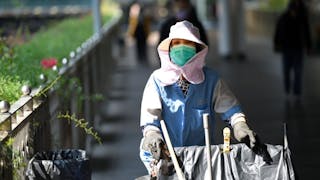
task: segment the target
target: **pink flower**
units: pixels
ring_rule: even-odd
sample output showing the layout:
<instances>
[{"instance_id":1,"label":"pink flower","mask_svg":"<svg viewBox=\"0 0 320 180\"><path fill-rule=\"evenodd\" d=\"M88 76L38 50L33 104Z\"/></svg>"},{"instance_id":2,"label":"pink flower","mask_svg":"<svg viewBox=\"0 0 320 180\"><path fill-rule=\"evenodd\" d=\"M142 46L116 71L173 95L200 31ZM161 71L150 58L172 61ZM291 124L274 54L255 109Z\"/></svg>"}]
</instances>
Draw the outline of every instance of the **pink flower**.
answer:
<instances>
[{"instance_id":1,"label":"pink flower","mask_svg":"<svg viewBox=\"0 0 320 180\"><path fill-rule=\"evenodd\" d=\"M48 69L53 67L53 66L57 65L57 59L53 58L45 58L41 60L41 64L44 69Z\"/></svg>"}]
</instances>

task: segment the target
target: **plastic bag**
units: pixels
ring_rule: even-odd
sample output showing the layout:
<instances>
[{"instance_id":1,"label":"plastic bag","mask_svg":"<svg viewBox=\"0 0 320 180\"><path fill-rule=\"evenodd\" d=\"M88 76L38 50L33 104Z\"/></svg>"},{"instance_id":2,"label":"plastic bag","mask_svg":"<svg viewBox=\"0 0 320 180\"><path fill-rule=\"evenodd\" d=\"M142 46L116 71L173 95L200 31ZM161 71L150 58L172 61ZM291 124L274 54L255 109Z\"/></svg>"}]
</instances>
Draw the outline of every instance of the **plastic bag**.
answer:
<instances>
[{"instance_id":1,"label":"plastic bag","mask_svg":"<svg viewBox=\"0 0 320 180\"><path fill-rule=\"evenodd\" d=\"M65 150L61 150L44 152L40 152L36 153L30 161L29 161L26 173L27 178L31 180L41 180L45 179L62 180L91 180L91 170L89 161L84 150L72 149Z\"/></svg>"},{"instance_id":2,"label":"plastic bag","mask_svg":"<svg viewBox=\"0 0 320 180\"><path fill-rule=\"evenodd\" d=\"M212 175L214 180L237 180L242 179L259 180L263 179L282 180L295 180L295 175L290 156L290 150L280 145L272 145L266 144L267 149L273 161L269 164L264 161L263 157L256 154L244 144L235 144L230 146L232 150L228 153L222 153L222 145L211 145L211 149ZM182 162L182 169L187 180L201 180L205 179L205 173L207 169L206 151L204 146L192 146L188 147L183 147L175 148L175 151L178 157ZM173 176L165 176L160 174L157 179L162 180L179 180L175 173ZM148 176L144 176L139 179L148 179Z\"/></svg>"}]
</instances>

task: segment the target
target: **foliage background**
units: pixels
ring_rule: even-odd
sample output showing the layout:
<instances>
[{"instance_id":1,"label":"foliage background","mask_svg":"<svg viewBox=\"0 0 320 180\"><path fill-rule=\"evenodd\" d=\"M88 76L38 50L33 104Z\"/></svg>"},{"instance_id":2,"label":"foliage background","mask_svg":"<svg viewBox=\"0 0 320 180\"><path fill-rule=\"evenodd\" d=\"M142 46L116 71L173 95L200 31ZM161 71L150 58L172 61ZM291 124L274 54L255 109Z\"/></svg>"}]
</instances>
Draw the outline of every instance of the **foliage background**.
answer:
<instances>
[{"instance_id":1,"label":"foliage background","mask_svg":"<svg viewBox=\"0 0 320 180\"><path fill-rule=\"evenodd\" d=\"M50 24L49 26L44 27L39 31L32 35L28 34L22 34L28 37L26 42L20 45L8 45L3 38L1 39L0 50L0 101L4 100L12 103L21 97L21 87L26 84L32 87L37 87L42 83L39 77L41 73L44 74L48 77L48 81L52 80L56 77L56 73L50 69L45 69L41 67L41 60L45 58L54 58L58 60L58 66L61 66L61 61L64 57L68 57L71 51L75 51L77 47L87 40L93 33L93 18L91 14L87 14L76 18L68 18L64 20ZM107 23L116 12L117 8L117 4L110 0L102 0L101 11L103 24ZM17 33L17 36L22 35Z\"/></svg>"}]
</instances>

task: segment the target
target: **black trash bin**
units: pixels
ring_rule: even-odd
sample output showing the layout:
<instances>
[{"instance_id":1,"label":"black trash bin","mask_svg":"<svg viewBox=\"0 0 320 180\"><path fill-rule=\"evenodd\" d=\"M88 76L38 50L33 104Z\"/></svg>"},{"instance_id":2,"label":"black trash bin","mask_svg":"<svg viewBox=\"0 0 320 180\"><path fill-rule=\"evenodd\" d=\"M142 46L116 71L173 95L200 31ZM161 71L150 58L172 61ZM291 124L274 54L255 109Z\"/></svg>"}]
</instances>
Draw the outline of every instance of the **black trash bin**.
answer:
<instances>
[{"instance_id":1,"label":"black trash bin","mask_svg":"<svg viewBox=\"0 0 320 180\"><path fill-rule=\"evenodd\" d=\"M60 150L41 152L36 153L29 162L26 172L27 179L32 180L42 180L46 179L55 180L91 180L91 168L89 160L84 150L76 149L68 149L64 150Z\"/></svg>"}]
</instances>

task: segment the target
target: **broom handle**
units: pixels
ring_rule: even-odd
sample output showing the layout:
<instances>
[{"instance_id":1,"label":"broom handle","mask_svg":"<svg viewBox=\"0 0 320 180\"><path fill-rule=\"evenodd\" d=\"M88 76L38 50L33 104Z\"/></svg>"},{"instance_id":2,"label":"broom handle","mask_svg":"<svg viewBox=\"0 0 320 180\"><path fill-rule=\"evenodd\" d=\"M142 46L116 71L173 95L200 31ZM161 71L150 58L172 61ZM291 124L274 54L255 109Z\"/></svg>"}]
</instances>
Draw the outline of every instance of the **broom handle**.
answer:
<instances>
[{"instance_id":1,"label":"broom handle","mask_svg":"<svg viewBox=\"0 0 320 180\"><path fill-rule=\"evenodd\" d=\"M209 125L208 121L209 119L209 115L210 114L206 113L204 114L203 115L203 123L205 134L206 151L207 153L206 152L207 162L207 169L208 177L209 179L207 180L212 180L211 162L211 151L210 140Z\"/></svg>"},{"instance_id":2,"label":"broom handle","mask_svg":"<svg viewBox=\"0 0 320 180\"><path fill-rule=\"evenodd\" d=\"M179 180L185 180L184 174L183 173L180 167L176 156L170 139L166 126L164 120L160 120L161 128L167 145L172 161L177 174Z\"/></svg>"}]
</instances>

